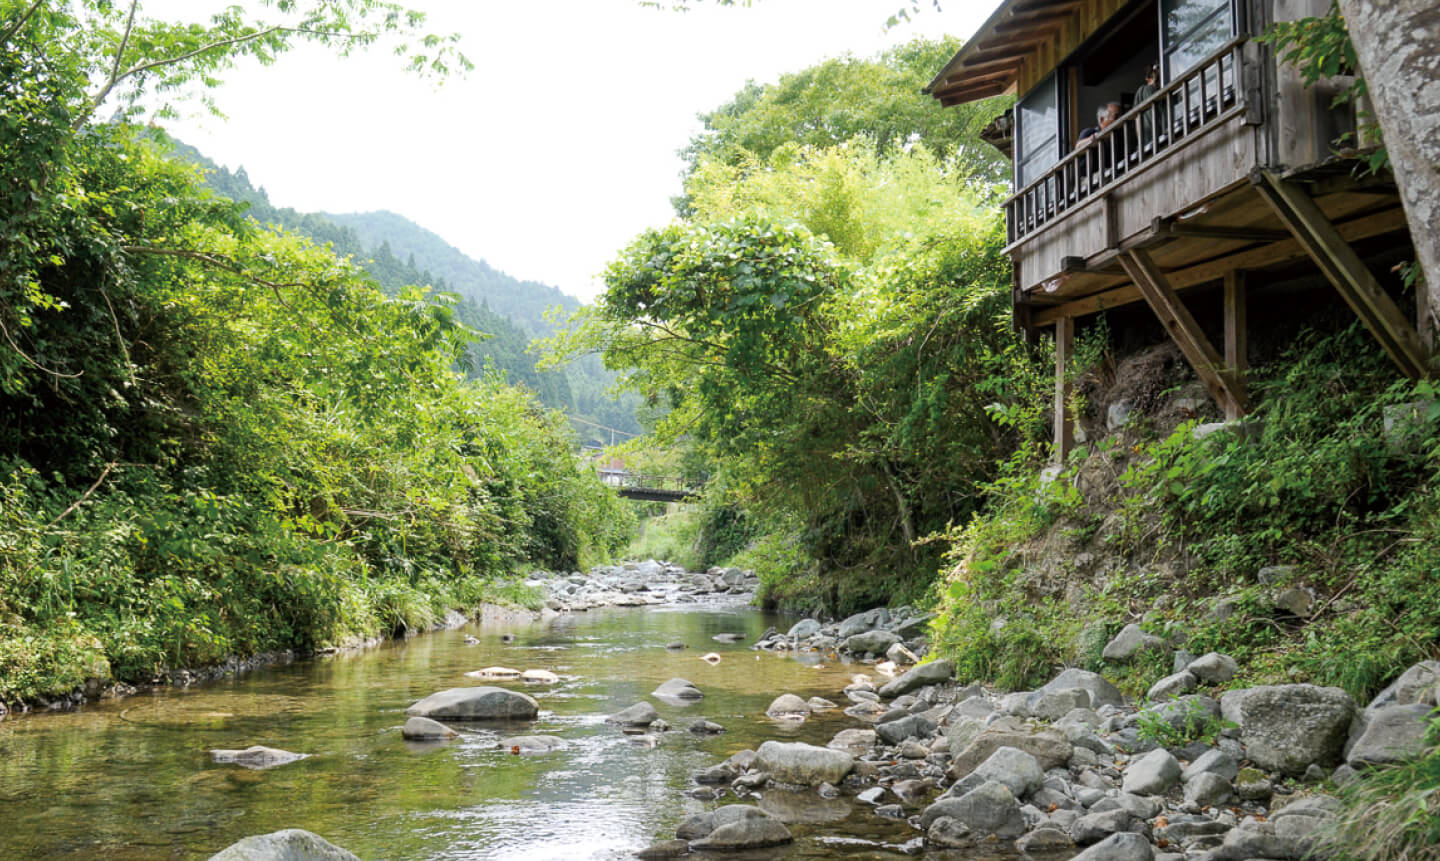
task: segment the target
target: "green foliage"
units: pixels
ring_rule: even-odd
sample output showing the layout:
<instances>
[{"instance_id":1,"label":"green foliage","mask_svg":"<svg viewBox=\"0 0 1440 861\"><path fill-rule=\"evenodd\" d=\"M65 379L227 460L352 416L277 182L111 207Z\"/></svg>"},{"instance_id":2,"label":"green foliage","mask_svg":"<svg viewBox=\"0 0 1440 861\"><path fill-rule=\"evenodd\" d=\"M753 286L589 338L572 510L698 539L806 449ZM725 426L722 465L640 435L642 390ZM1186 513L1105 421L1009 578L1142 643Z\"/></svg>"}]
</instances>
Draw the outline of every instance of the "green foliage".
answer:
<instances>
[{"instance_id":1,"label":"green foliage","mask_svg":"<svg viewBox=\"0 0 1440 861\"><path fill-rule=\"evenodd\" d=\"M605 558L623 543L632 521L616 496L578 466L566 420L491 375L467 382L453 370L474 334L457 318L454 298L411 286L384 292L362 269L301 237L258 225L236 204L205 189L196 169L169 158L149 132L121 123L87 126L96 58L74 53L94 39L103 51L125 42L76 31L86 21L103 28L109 4L76 4L78 17L39 9L0 54L0 116L19 133L3 138L0 268L0 503L0 699L48 697L92 679L146 679L171 669L269 649L300 649L428 625L451 608L471 609L504 591L501 582L523 564L573 568ZM134 26L135 62L204 35L202 27L159 45L160 31L151 22ZM381 4L341 3L321 11L364 15ZM234 8L223 14L222 31L244 13ZM276 48L257 36L256 51Z\"/></svg>"},{"instance_id":2,"label":"green foliage","mask_svg":"<svg viewBox=\"0 0 1440 861\"><path fill-rule=\"evenodd\" d=\"M1431 719L1423 753L1410 760L1371 768L1341 788L1342 807L1322 832L1321 847L1339 861L1401 861L1431 857L1440 842L1440 713Z\"/></svg>"},{"instance_id":3,"label":"green foliage","mask_svg":"<svg viewBox=\"0 0 1440 861\"><path fill-rule=\"evenodd\" d=\"M1152 743L1167 748L1181 748L1198 741L1208 745L1216 744L1224 730L1236 728L1237 724L1210 713L1200 701L1193 699L1186 701L1176 714L1170 714L1164 709L1151 708L1143 709L1138 713L1137 736L1140 741Z\"/></svg>"},{"instance_id":4,"label":"green foliage","mask_svg":"<svg viewBox=\"0 0 1440 861\"><path fill-rule=\"evenodd\" d=\"M1320 81L1348 75L1352 81L1332 99L1331 108L1347 104L1363 103L1368 98L1368 84L1361 73L1357 54L1337 2L1333 2L1326 15L1272 23L1269 31L1257 40L1273 44L1281 60L1295 66L1307 88ZM1387 148L1379 144L1360 155L1361 163L1367 172L1375 173L1389 168L1389 157ZM1379 125L1371 115L1363 113L1359 116L1361 146L1380 141Z\"/></svg>"}]
</instances>

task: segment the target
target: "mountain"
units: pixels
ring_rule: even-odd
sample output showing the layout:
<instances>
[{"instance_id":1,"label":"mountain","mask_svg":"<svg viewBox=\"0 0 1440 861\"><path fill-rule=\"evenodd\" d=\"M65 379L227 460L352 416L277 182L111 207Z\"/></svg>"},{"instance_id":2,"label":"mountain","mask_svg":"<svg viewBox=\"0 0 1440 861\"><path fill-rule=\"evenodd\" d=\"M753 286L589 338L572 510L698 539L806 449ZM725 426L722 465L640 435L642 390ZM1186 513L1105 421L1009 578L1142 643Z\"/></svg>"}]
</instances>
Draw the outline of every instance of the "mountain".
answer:
<instances>
[{"instance_id":1,"label":"mountain","mask_svg":"<svg viewBox=\"0 0 1440 861\"><path fill-rule=\"evenodd\" d=\"M352 214L322 213L323 217L354 232L364 245L372 248L387 242L397 256L421 261L426 269L447 283L451 290L485 303L496 312L516 322L533 334L548 334L554 328L543 319L546 309L558 305L567 313L578 309L582 303L555 287L532 281L521 281L493 268L483 260L472 259L432 232L393 212L378 211Z\"/></svg>"},{"instance_id":2,"label":"mountain","mask_svg":"<svg viewBox=\"0 0 1440 861\"><path fill-rule=\"evenodd\" d=\"M634 413L639 399L630 393L617 400L607 392L615 377L593 356L581 358L562 371L539 371L527 349L532 338L555 330L544 318L546 310L557 305L567 314L582 306L578 300L549 285L516 279L483 261L470 258L432 232L398 214L384 211L352 214L305 213L273 206L263 186L254 185L242 165L232 172L183 142L171 140L175 155L204 168L207 184L218 194L250 205L249 213L258 223L273 224L330 245L336 254L353 258L390 294L407 285L425 285L461 296L455 312L460 322L488 336L469 345L471 374L483 373L488 366L504 374L509 382L529 387L545 405L570 414L581 441L606 443L612 428L626 435L641 432Z\"/></svg>"}]
</instances>

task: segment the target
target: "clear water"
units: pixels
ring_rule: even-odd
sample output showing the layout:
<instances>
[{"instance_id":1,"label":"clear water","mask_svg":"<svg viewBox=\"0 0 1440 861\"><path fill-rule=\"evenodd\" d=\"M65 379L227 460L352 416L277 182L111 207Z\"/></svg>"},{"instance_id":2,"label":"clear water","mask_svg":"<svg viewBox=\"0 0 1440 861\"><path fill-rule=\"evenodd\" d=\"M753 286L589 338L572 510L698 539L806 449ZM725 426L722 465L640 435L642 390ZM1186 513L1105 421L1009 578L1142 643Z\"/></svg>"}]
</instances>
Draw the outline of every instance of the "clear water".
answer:
<instances>
[{"instance_id":1,"label":"clear water","mask_svg":"<svg viewBox=\"0 0 1440 861\"><path fill-rule=\"evenodd\" d=\"M770 722L762 713L774 696L787 692L844 702L840 691L860 667L752 652L747 646L770 624L790 624L748 608L685 607L595 611L530 623L488 624L430 634L359 653L278 667L187 690L148 693L67 713L23 716L0 722L0 858L202 859L244 836L292 827L309 829L366 859L624 859L658 839L669 839L684 816L717 806L682 796L694 773L772 737L823 744L839 730L859 724L835 711L798 725ZM399 736L406 706L436 690L479 683L463 673L491 665L552 670L563 677L558 686L522 688L541 702L539 719L516 726L469 725L458 740L436 744L410 744ZM765 858L896 858L917 833L906 824L876 817L867 805L768 791L758 803L789 822L796 844L759 854ZM654 749L635 745L602 718L641 699L649 699L673 728ZM213 762L208 750L254 744L310 754L310 758L261 772ZM566 750L518 757L494 748L498 737L513 734L553 734L567 739ZM667 704L648 695L662 682L677 675L693 681L706 696L690 705ZM715 721L729 730L719 736L697 736L684 730L697 717ZM746 642L725 645L710 638L721 632L745 633ZM712 650L723 657L715 667L699 659ZM677 639L690 647L673 653L663 646ZM467 632L480 638L480 646L464 645Z\"/></svg>"}]
</instances>

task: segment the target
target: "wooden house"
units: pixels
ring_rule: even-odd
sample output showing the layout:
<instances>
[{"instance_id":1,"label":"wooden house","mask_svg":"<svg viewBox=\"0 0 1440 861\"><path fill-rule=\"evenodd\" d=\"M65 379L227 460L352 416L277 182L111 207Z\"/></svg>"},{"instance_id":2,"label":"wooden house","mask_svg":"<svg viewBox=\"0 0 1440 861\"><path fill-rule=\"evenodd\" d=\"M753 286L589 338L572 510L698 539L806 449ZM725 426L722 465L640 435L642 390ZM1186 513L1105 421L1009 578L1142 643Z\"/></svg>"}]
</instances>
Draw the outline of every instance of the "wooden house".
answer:
<instances>
[{"instance_id":1,"label":"wooden house","mask_svg":"<svg viewBox=\"0 0 1440 861\"><path fill-rule=\"evenodd\" d=\"M1064 368L1073 347L1076 318L1143 301L1159 319L1229 419L1246 411L1246 276L1310 260L1355 311L1405 375L1418 378L1430 370L1429 342L1362 261L1363 242L1408 230L1397 191L1389 176L1361 179L1331 151L1336 140L1356 128L1354 107L1333 109L1330 101L1346 80L1306 87L1270 46L1254 39L1276 21L1325 14L1330 0L1005 0L926 89L946 106L1003 94L1017 96L1014 110L987 127L986 138L1011 151L1015 192L1005 203L1009 252L1014 264L1013 306L1016 324L1031 333L1053 327L1057 348L1055 448L1062 460L1072 443ZM1212 344L1182 298L1188 289L1223 283L1223 345ZM1110 101L1119 103L1120 117L1082 144L1080 134ZM1141 87L1152 64L1159 70L1154 92Z\"/></svg>"}]
</instances>

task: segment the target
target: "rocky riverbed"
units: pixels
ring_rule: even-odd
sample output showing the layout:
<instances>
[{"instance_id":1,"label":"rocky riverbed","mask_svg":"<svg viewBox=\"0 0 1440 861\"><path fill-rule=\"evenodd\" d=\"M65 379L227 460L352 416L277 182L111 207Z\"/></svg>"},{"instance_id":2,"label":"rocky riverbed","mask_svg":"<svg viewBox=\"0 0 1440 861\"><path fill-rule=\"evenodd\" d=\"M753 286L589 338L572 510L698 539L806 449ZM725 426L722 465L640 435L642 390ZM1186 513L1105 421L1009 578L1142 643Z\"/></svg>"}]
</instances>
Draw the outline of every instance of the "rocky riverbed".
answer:
<instances>
[{"instance_id":1,"label":"rocky riverbed","mask_svg":"<svg viewBox=\"0 0 1440 861\"><path fill-rule=\"evenodd\" d=\"M755 635L749 649L852 670L832 693L806 696L780 690L766 708L719 723L704 716L705 684L676 676L602 716L605 723L633 744L636 757L658 756L675 736L716 737L744 722L751 738L768 726L770 738L699 767L674 803L705 806L636 854L643 858L766 850L783 853L801 826L813 845L824 822L868 816L891 839L869 844L884 856L958 852L965 858L1083 859L1087 861L1215 861L1315 857L1317 836L1339 804L1323 787L1349 780L1359 771L1421 750L1426 717L1440 692L1440 661L1412 666L1369 704L1355 703L1343 690L1303 684L1233 688L1238 666L1228 655L1173 653L1174 673L1154 685L1140 703L1128 700L1102 673L1066 668L1036 690L1003 692L958 679L947 660L927 660L926 615L911 608L878 608L840 620L805 619ZM537 574L532 581L548 590L547 606L556 615L603 607L744 600L756 583L748 572L718 569L698 574L651 562L603 568L586 575ZM515 755L563 752L571 740L523 728L545 710L549 681L517 691L498 684L448 688L418 699L408 709L403 737L442 745L491 722L504 726L494 745ZM1148 649L1170 648L1132 625L1106 644L1106 659L1118 664ZM279 832L254 845L317 846L312 858L354 858L306 833ZM787 727L844 721L824 745L796 740ZM686 723L667 722L655 705L696 706ZM490 666L479 677L518 682L523 673ZM285 751L259 751L288 769ZM710 638L728 643L741 635L721 633ZM232 757L260 755L247 751L216 751ZM897 827L912 836L894 840Z\"/></svg>"}]
</instances>

